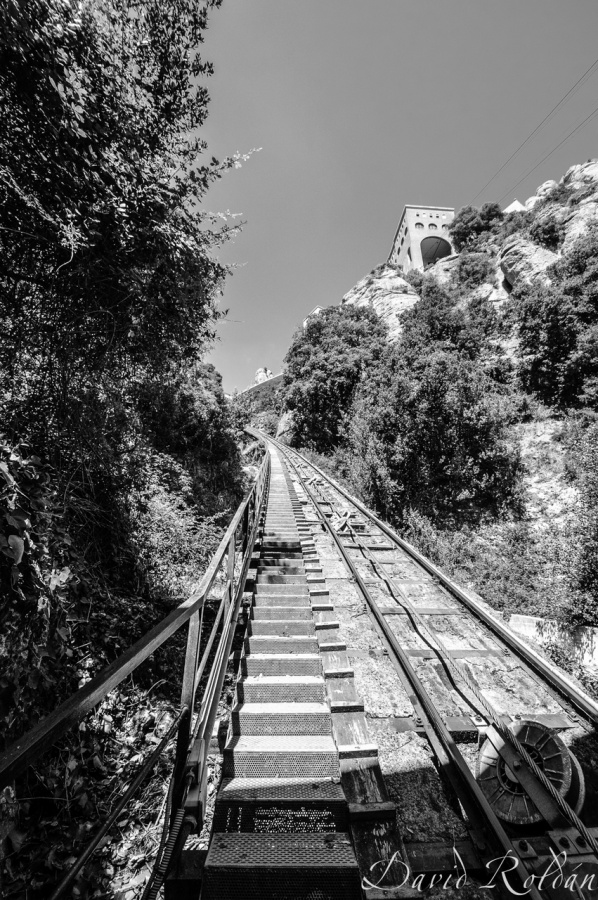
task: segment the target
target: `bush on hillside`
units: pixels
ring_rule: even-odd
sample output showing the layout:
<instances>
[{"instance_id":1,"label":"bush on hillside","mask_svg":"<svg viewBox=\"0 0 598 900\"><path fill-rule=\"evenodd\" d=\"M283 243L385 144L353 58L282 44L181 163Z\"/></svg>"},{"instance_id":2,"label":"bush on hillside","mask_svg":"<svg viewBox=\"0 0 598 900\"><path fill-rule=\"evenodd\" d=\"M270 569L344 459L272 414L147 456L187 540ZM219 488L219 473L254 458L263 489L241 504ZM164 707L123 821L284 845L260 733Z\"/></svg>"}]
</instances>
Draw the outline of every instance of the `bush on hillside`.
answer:
<instances>
[{"instance_id":1,"label":"bush on hillside","mask_svg":"<svg viewBox=\"0 0 598 900\"><path fill-rule=\"evenodd\" d=\"M449 232L453 245L458 252L465 249L475 250L477 245L481 240L485 240L493 234L499 233L504 219L504 215L498 203L484 203L480 209L472 206L463 207L449 225Z\"/></svg>"},{"instance_id":2,"label":"bush on hillside","mask_svg":"<svg viewBox=\"0 0 598 900\"><path fill-rule=\"evenodd\" d=\"M415 364L407 361L399 344L388 350L372 378L360 385L347 429L350 458L350 478L365 500L393 521L400 523L411 508L439 523L478 517L485 512L495 516L504 506L518 506L519 455L506 439L505 428L511 417L511 407L476 362L459 353L433 348Z\"/></svg>"},{"instance_id":3,"label":"bush on hillside","mask_svg":"<svg viewBox=\"0 0 598 900\"><path fill-rule=\"evenodd\" d=\"M323 310L318 316L310 318L305 327L297 330L285 359L284 398L285 409L292 412L292 429L291 442L293 446L304 447L323 453L332 451L340 442L343 422L351 405L355 391L360 381L366 379L382 353L387 341L387 327L370 307L344 305Z\"/></svg>"},{"instance_id":4,"label":"bush on hillside","mask_svg":"<svg viewBox=\"0 0 598 900\"><path fill-rule=\"evenodd\" d=\"M404 313L402 319L403 330L400 341L400 345L404 354L415 363L424 356L437 344L442 348L461 352L473 359L479 356L486 342L486 338L496 328L496 314L491 303L479 299L460 303L458 293L441 287L432 277L427 276L422 283L419 302Z\"/></svg>"},{"instance_id":5,"label":"bush on hillside","mask_svg":"<svg viewBox=\"0 0 598 900\"><path fill-rule=\"evenodd\" d=\"M485 283L494 284L496 279L495 272L495 267L491 258L487 253L473 253L461 252L455 272L456 281L459 286L467 290L473 289L480 286Z\"/></svg>"},{"instance_id":6,"label":"bush on hillside","mask_svg":"<svg viewBox=\"0 0 598 900\"><path fill-rule=\"evenodd\" d=\"M549 285L520 286L514 293L521 348L520 377L524 389L534 394L543 402L563 408L587 406L598 409L598 226L594 226L574 243L570 251L553 265L550 272L553 283Z\"/></svg>"},{"instance_id":7,"label":"bush on hillside","mask_svg":"<svg viewBox=\"0 0 598 900\"><path fill-rule=\"evenodd\" d=\"M557 251L564 237L564 230L562 225L557 222L553 217L549 219L540 219L535 221L531 226L529 230L529 234L532 240L541 245L554 252Z\"/></svg>"}]
</instances>

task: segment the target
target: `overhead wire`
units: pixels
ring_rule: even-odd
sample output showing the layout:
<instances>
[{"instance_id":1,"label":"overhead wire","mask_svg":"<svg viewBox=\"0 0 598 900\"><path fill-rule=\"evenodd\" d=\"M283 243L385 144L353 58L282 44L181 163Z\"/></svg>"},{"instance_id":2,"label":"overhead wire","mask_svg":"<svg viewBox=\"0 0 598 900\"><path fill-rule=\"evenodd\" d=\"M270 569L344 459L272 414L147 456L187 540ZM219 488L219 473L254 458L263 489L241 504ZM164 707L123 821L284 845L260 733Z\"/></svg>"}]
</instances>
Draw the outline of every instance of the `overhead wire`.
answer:
<instances>
[{"instance_id":1,"label":"overhead wire","mask_svg":"<svg viewBox=\"0 0 598 900\"><path fill-rule=\"evenodd\" d=\"M470 201L470 206L477 198L507 166L511 161L528 143L556 113L583 85L591 76L598 67L598 57L550 111L544 118L524 140L512 153L506 161L491 177Z\"/></svg>"},{"instance_id":2,"label":"overhead wire","mask_svg":"<svg viewBox=\"0 0 598 900\"><path fill-rule=\"evenodd\" d=\"M498 202L502 202L511 192L545 161L551 156L572 136L598 114L598 106L594 110L575 127L551 150L535 165L531 168L513 185L502 195Z\"/></svg>"}]
</instances>

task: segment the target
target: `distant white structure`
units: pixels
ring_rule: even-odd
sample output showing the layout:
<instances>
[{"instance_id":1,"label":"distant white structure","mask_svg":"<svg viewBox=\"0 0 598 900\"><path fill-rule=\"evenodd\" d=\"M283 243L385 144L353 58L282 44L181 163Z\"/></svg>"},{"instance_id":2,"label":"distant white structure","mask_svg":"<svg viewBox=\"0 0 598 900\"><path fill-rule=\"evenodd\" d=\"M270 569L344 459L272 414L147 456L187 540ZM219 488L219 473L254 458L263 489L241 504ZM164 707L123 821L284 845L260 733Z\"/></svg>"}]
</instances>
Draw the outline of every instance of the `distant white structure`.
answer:
<instances>
[{"instance_id":1,"label":"distant white structure","mask_svg":"<svg viewBox=\"0 0 598 900\"><path fill-rule=\"evenodd\" d=\"M306 317L303 321L303 328L305 329L306 325L310 318L319 315L325 308L320 305L316 305L313 309Z\"/></svg>"},{"instance_id":2,"label":"distant white structure","mask_svg":"<svg viewBox=\"0 0 598 900\"><path fill-rule=\"evenodd\" d=\"M273 377L273 372L266 367L258 368L255 374L254 385L260 384L268 380Z\"/></svg>"},{"instance_id":3,"label":"distant white structure","mask_svg":"<svg viewBox=\"0 0 598 900\"><path fill-rule=\"evenodd\" d=\"M448 227L454 218L455 213L454 208L406 205L398 225L388 259L389 264L398 265L404 273L414 269L422 271L440 259L450 255L454 252L448 232Z\"/></svg>"},{"instance_id":4,"label":"distant white structure","mask_svg":"<svg viewBox=\"0 0 598 900\"><path fill-rule=\"evenodd\" d=\"M526 207L516 198L510 205L502 211L506 214L521 211L525 211Z\"/></svg>"}]
</instances>

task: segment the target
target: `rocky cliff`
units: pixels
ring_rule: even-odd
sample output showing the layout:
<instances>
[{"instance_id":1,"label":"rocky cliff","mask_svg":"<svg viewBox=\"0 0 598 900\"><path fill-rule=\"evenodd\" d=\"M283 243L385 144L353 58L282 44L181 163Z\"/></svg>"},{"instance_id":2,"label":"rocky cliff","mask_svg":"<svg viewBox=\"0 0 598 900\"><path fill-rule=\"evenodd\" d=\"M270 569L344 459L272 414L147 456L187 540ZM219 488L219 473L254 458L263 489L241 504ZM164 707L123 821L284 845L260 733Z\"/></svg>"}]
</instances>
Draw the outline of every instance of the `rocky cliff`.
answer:
<instances>
[{"instance_id":1,"label":"rocky cliff","mask_svg":"<svg viewBox=\"0 0 598 900\"><path fill-rule=\"evenodd\" d=\"M353 304L357 306L371 306L386 323L389 330L389 339L396 339L400 331L400 315L418 301L418 295L410 284L402 277L398 268L391 264L386 263L378 266L364 278L342 298L342 304Z\"/></svg>"},{"instance_id":2,"label":"rocky cliff","mask_svg":"<svg viewBox=\"0 0 598 900\"><path fill-rule=\"evenodd\" d=\"M488 255L493 270L482 284L469 285L468 293L499 305L506 300L514 287L521 283L546 283L550 281L549 268L593 222L598 222L598 158L572 166L559 181L548 181L539 186L534 195L526 201L524 210L509 213L504 217L509 226L502 235L490 234L474 250ZM401 314L417 302L418 295L413 286L404 279L400 270L392 264L384 263L375 268L342 298L342 304L370 305L388 325L390 340L396 339L401 332ZM458 283L461 255L457 253L440 260L426 272L444 286L449 287Z\"/></svg>"}]
</instances>

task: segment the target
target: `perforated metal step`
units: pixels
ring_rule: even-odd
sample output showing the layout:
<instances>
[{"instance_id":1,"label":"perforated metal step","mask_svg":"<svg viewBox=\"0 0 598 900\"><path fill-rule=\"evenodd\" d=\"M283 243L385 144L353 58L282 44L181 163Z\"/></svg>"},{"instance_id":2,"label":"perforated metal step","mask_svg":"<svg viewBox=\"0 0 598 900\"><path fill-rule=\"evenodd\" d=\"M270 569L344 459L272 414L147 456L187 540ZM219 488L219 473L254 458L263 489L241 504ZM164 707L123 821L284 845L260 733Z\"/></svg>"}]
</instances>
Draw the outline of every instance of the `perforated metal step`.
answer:
<instances>
[{"instance_id":1,"label":"perforated metal step","mask_svg":"<svg viewBox=\"0 0 598 900\"><path fill-rule=\"evenodd\" d=\"M314 676L323 674L322 658L318 653L312 654L259 654L243 655L241 662L241 674L245 676L250 675L257 676L262 675L266 676L289 675L310 675Z\"/></svg>"},{"instance_id":2,"label":"perforated metal step","mask_svg":"<svg viewBox=\"0 0 598 900\"><path fill-rule=\"evenodd\" d=\"M251 618L255 620L306 620L313 621L312 616L313 614L310 605L306 604L302 606L276 606L272 605L253 607L251 611Z\"/></svg>"},{"instance_id":3,"label":"perforated metal step","mask_svg":"<svg viewBox=\"0 0 598 900\"><path fill-rule=\"evenodd\" d=\"M325 682L323 676L301 676L277 677L273 676L249 676L237 682L237 696L240 703L266 703L270 702L289 703L314 703L325 702Z\"/></svg>"},{"instance_id":4,"label":"perforated metal step","mask_svg":"<svg viewBox=\"0 0 598 900\"><path fill-rule=\"evenodd\" d=\"M292 638L271 636L254 636L246 638L245 644L246 652L262 654L265 653L273 653L277 654L282 653L298 653L302 654L307 653L317 653L320 646L316 638L305 636L297 636ZM335 649L340 649L340 644L337 648L335 644ZM344 644L341 649L347 649Z\"/></svg>"},{"instance_id":5,"label":"perforated metal step","mask_svg":"<svg viewBox=\"0 0 598 900\"><path fill-rule=\"evenodd\" d=\"M277 635L282 637L300 635L311 635L315 634L316 628L315 623L311 620L295 620L291 619L277 620L252 620L248 624L248 635Z\"/></svg>"},{"instance_id":6,"label":"perforated metal step","mask_svg":"<svg viewBox=\"0 0 598 900\"><path fill-rule=\"evenodd\" d=\"M252 735L330 735L332 731L330 707L325 703L304 703L296 702L288 703L265 702L261 703L245 703L232 709L233 734Z\"/></svg>"},{"instance_id":7,"label":"perforated metal step","mask_svg":"<svg viewBox=\"0 0 598 900\"><path fill-rule=\"evenodd\" d=\"M214 832L307 833L343 831L348 827L348 809L344 793L340 785L328 779L244 778L224 779L217 796L213 827Z\"/></svg>"},{"instance_id":8,"label":"perforated metal step","mask_svg":"<svg viewBox=\"0 0 598 900\"><path fill-rule=\"evenodd\" d=\"M360 900L361 896L359 872L348 834L341 832L332 834L280 834L272 835L240 833L236 834L214 834L205 866L202 900L237 900L244 898L287 900ZM252 861L249 869L248 860Z\"/></svg>"},{"instance_id":9,"label":"perforated metal step","mask_svg":"<svg viewBox=\"0 0 598 900\"><path fill-rule=\"evenodd\" d=\"M292 607L298 607L302 606L309 609L310 607L310 600L309 595L294 596L292 595L272 595L256 594L254 598L254 607L258 608L267 607L281 607L285 606Z\"/></svg>"},{"instance_id":10,"label":"perforated metal step","mask_svg":"<svg viewBox=\"0 0 598 900\"><path fill-rule=\"evenodd\" d=\"M259 777L294 776L298 778L323 777L340 777L340 768L336 746L332 737L304 735L298 736L246 736L242 735L233 737L224 751L223 762L223 775L230 777Z\"/></svg>"},{"instance_id":11,"label":"perforated metal step","mask_svg":"<svg viewBox=\"0 0 598 900\"><path fill-rule=\"evenodd\" d=\"M299 583L293 583L289 584L281 583L258 583L256 586L256 594L285 594L302 596L309 595L309 589L305 580L303 584Z\"/></svg>"},{"instance_id":12,"label":"perforated metal step","mask_svg":"<svg viewBox=\"0 0 598 900\"><path fill-rule=\"evenodd\" d=\"M307 576L304 574L288 574L276 572L276 573L257 573L257 584L261 585L264 584L299 584L303 585L307 584Z\"/></svg>"}]
</instances>

